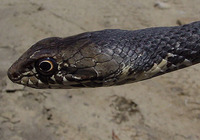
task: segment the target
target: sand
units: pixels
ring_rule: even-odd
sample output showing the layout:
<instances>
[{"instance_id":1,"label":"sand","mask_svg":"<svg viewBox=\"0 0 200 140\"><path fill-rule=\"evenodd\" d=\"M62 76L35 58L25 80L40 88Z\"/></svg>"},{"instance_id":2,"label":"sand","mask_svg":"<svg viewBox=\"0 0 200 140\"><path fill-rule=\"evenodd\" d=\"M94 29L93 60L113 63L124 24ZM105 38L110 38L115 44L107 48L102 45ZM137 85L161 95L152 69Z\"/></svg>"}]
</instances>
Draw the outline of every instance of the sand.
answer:
<instances>
[{"instance_id":1,"label":"sand","mask_svg":"<svg viewBox=\"0 0 200 140\"><path fill-rule=\"evenodd\" d=\"M39 40L52 36L57 36L64 37L87 31L99 30L109 28L131 29L132 30L149 27L162 26L174 26L200 20L200 0L96 0L47 0L43 1L35 0L1 0L0 3L0 104L0 140L200 140L200 65L194 66L145 81L121 86L89 89L51 90L38 90L17 85L11 82L7 77L6 72L10 65L25 51L33 44Z\"/></svg>"}]
</instances>

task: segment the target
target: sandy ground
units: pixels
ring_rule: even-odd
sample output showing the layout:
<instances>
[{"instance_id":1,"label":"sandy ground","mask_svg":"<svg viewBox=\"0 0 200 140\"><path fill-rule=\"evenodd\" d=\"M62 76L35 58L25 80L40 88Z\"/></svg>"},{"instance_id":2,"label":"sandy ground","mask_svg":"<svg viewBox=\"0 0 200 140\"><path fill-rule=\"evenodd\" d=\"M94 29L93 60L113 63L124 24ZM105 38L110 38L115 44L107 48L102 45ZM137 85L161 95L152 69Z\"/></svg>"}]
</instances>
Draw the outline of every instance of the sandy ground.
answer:
<instances>
[{"instance_id":1,"label":"sandy ground","mask_svg":"<svg viewBox=\"0 0 200 140\"><path fill-rule=\"evenodd\" d=\"M172 26L200 20L200 0L95 0L47 0L43 1L37 0L0 0L0 105L0 140L200 140L200 65L193 66L188 68L149 80L137 83L122 86L105 88L64 90L38 90L16 85L9 81L6 75L7 68L26 50L37 41L44 38L52 36L59 36L63 37L83 32L103 29L108 28L137 29L155 26Z\"/></svg>"}]
</instances>

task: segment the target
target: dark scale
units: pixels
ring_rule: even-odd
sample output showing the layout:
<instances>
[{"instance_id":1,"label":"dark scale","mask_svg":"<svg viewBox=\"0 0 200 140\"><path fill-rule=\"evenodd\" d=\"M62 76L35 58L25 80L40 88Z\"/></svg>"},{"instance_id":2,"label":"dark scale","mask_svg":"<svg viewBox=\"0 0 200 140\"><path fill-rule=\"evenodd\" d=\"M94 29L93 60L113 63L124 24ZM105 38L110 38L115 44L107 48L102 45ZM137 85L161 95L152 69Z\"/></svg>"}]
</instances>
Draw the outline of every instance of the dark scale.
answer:
<instances>
[{"instance_id":1,"label":"dark scale","mask_svg":"<svg viewBox=\"0 0 200 140\"><path fill-rule=\"evenodd\" d=\"M193 31L190 26L197 26L199 29L199 23L193 23L193 25L189 25L177 27L167 27L155 28L140 30L133 31L117 30L106 30L98 32L99 36L102 35L101 37L102 41L106 41L110 42L108 47L114 48L114 53L118 54L122 51L126 51L130 59L126 58L126 64L130 63L132 67L132 71L138 72L143 70L147 71L151 69L154 63L159 64L163 59L167 60L169 64L177 65L187 59L192 61L194 59L190 56L193 49L197 46L196 42L200 40L199 34L192 35ZM100 39L95 37L96 32L91 40L98 40ZM112 34L112 41L108 41L109 39ZM123 40L124 41L119 42L122 38L127 38ZM200 52L194 52L193 56L194 55ZM170 53L172 56L168 56ZM125 57L122 54L121 57ZM114 59L120 59L115 57ZM115 47L117 44L117 48ZM191 46L194 45L195 43L195 46Z\"/></svg>"}]
</instances>

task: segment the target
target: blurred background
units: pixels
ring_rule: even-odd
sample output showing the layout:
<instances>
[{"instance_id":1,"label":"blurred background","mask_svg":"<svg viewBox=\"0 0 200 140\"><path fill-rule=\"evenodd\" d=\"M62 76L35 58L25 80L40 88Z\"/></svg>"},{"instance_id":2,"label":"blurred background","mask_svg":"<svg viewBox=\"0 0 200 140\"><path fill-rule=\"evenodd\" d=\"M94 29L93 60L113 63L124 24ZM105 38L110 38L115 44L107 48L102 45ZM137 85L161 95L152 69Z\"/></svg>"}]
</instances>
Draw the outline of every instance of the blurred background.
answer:
<instances>
[{"instance_id":1,"label":"blurred background","mask_svg":"<svg viewBox=\"0 0 200 140\"><path fill-rule=\"evenodd\" d=\"M200 0L72 0L47 0L43 1L39 0L0 0L0 140L200 140L200 132L200 64L194 66L142 82L114 87L88 89L52 90L38 90L25 87L14 84L8 79L6 74L7 70L12 63L35 42L44 38L54 36L65 37L87 31L101 30L107 28L116 28L133 30L138 29L157 26L175 26L200 20Z\"/></svg>"}]
</instances>

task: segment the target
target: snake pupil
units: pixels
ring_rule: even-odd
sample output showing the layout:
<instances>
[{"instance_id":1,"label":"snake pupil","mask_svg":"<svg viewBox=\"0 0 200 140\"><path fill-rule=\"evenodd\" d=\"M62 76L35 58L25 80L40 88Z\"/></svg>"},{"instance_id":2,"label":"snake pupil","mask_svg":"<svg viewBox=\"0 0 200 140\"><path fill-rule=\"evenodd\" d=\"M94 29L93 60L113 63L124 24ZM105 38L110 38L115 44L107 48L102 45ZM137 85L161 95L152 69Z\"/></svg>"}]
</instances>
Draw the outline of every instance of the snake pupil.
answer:
<instances>
[{"instance_id":1,"label":"snake pupil","mask_svg":"<svg viewBox=\"0 0 200 140\"><path fill-rule=\"evenodd\" d=\"M39 74L47 76L50 76L54 74L57 69L58 66L56 62L53 58L41 58L43 59L38 59L40 60L36 61L35 66L36 70L38 73Z\"/></svg>"},{"instance_id":2,"label":"snake pupil","mask_svg":"<svg viewBox=\"0 0 200 140\"><path fill-rule=\"evenodd\" d=\"M52 66L51 65L49 62L41 62L40 65L40 69L47 72L51 69Z\"/></svg>"}]
</instances>

